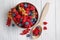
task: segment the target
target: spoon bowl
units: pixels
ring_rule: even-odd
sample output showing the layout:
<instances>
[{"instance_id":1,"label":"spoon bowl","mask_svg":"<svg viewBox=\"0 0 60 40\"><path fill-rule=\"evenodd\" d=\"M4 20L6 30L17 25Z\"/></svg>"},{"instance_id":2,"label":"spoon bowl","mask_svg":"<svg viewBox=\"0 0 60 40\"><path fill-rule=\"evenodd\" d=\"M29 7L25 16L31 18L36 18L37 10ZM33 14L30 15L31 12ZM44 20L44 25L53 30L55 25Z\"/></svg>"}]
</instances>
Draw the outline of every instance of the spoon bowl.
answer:
<instances>
[{"instance_id":1,"label":"spoon bowl","mask_svg":"<svg viewBox=\"0 0 60 40\"><path fill-rule=\"evenodd\" d=\"M42 27L38 25L38 26L34 28L33 27L32 33L33 31L34 30L37 28L39 29L37 30L41 30L37 33L39 34L35 36L33 33L32 34L32 38L36 39L37 38L41 36L42 31Z\"/></svg>"}]
</instances>

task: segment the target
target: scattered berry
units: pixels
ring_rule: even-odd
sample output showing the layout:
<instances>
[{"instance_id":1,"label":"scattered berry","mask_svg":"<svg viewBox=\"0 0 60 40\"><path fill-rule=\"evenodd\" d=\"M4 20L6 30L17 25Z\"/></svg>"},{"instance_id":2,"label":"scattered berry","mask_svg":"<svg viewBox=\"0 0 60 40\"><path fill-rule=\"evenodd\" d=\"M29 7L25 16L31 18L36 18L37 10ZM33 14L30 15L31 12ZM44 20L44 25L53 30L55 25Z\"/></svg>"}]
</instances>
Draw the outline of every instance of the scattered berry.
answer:
<instances>
[{"instance_id":1,"label":"scattered berry","mask_svg":"<svg viewBox=\"0 0 60 40\"><path fill-rule=\"evenodd\" d=\"M20 35L24 35L28 33L30 30L31 29L25 29L27 30L23 30L21 34L20 32Z\"/></svg>"},{"instance_id":2,"label":"scattered berry","mask_svg":"<svg viewBox=\"0 0 60 40\"><path fill-rule=\"evenodd\" d=\"M6 25L10 26L11 22L11 18L8 17Z\"/></svg>"},{"instance_id":3,"label":"scattered berry","mask_svg":"<svg viewBox=\"0 0 60 40\"><path fill-rule=\"evenodd\" d=\"M16 24L12 24L12 27L16 26L14 25Z\"/></svg>"},{"instance_id":4,"label":"scattered berry","mask_svg":"<svg viewBox=\"0 0 60 40\"><path fill-rule=\"evenodd\" d=\"M47 30L47 27L45 26L44 25L43 30Z\"/></svg>"},{"instance_id":5,"label":"scattered berry","mask_svg":"<svg viewBox=\"0 0 60 40\"><path fill-rule=\"evenodd\" d=\"M46 23L48 22L43 22L44 25L48 24Z\"/></svg>"},{"instance_id":6,"label":"scattered berry","mask_svg":"<svg viewBox=\"0 0 60 40\"><path fill-rule=\"evenodd\" d=\"M22 6L20 7L24 7L24 4L22 3L18 5Z\"/></svg>"},{"instance_id":7,"label":"scattered berry","mask_svg":"<svg viewBox=\"0 0 60 40\"><path fill-rule=\"evenodd\" d=\"M27 35L26 37L30 37L32 35L28 34Z\"/></svg>"}]
</instances>

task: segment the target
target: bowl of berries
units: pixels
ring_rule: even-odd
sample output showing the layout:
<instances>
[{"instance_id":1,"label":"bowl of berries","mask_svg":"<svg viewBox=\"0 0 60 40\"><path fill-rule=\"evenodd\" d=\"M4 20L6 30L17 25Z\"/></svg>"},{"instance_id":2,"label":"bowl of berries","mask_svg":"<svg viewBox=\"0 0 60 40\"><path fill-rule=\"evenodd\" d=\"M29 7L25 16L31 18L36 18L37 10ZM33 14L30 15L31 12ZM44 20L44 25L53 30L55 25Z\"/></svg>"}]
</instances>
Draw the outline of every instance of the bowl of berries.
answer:
<instances>
[{"instance_id":1,"label":"bowl of berries","mask_svg":"<svg viewBox=\"0 0 60 40\"><path fill-rule=\"evenodd\" d=\"M32 27L37 23L39 15L38 14L37 8L32 4L27 2L22 2L20 3L13 8L9 11L8 16L7 25L10 26L11 22L12 19L18 27L23 28L31 28Z\"/></svg>"}]
</instances>

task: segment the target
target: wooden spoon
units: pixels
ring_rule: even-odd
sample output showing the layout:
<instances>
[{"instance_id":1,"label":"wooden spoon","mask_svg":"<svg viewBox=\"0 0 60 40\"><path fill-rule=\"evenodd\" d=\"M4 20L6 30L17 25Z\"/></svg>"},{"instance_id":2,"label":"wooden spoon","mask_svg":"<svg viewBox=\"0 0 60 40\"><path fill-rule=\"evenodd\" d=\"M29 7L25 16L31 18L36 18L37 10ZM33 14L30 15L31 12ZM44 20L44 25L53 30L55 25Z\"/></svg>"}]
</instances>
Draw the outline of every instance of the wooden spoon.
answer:
<instances>
[{"instance_id":1,"label":"wooden spoon","mask_svg":"<svg viewBox=\"0 0 60 40\"><path fill-rule=\"evenodd\" d=\"M37 36L33 35L32 31L37 27L39 27L39 28L41 31L40 32L42 33L42 22L46 15L48 11L49 7L49 3L46 3L41 13L40 20L40 22L32 28L31 33L31 37L34 39L38 38L41 34L40 34Z\"/></svg>"}]
</instances>

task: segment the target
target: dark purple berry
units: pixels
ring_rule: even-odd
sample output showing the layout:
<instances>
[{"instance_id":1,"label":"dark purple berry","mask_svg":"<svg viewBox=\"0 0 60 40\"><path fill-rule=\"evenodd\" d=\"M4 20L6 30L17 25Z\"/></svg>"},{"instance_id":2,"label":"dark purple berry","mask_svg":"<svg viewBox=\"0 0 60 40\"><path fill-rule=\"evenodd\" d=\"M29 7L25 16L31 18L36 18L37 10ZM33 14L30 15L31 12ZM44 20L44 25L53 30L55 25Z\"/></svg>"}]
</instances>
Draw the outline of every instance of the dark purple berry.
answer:
<instances>
[{"instance_id":1,"label":"dark purple berry","mask_svg":"<svg viewBox=\"0 0 60 40\"><path fill-rule=\"evenodd\" d=\"M36 18L32 18L31 21L32 22L36 22L38 20Z\"/></svg>"},{"instance_id":2,"label":"dark purple berry","mask_svg":"<svg viewBox=\"0 0 60 40\"><path fill-rule=\"evenodd\" d=\"M16 25L12 24L13 27Z\"/></svg>"},{"instance_id":3,"label":"dark purple berry","mask_svg":"<svg viewBox=\"0 0 60 40\"><path fill-rule=\"evenodd\" d=\"M27 35L26 37L30 37L32 35L28 34Z\"/></svg>"}]
</instances>

